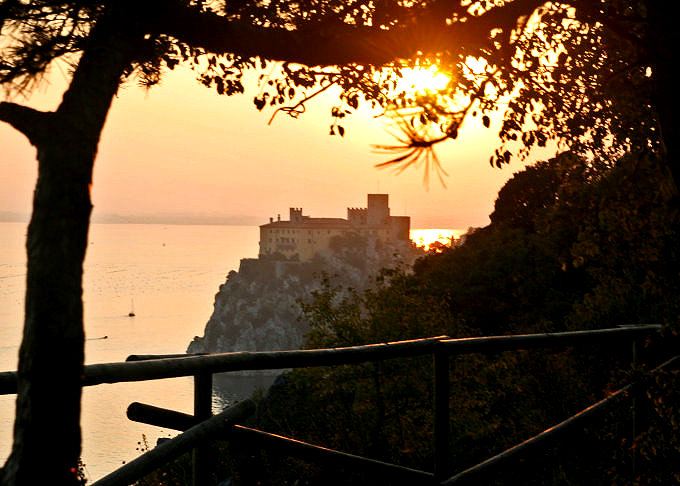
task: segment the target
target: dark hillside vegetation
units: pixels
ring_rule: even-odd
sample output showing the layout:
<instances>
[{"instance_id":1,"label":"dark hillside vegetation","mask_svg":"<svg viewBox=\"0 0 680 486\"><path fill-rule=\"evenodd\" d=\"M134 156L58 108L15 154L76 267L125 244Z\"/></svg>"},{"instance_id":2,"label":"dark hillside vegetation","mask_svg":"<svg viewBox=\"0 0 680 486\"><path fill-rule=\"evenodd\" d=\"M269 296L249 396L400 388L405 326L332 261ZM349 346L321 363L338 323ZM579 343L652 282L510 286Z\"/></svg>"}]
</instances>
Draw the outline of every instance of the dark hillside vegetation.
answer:
<instances>
[{"instance_id":1,"label":"dark hillside vegetation","mask_svg":"<svg viewBox=\"0 0 680 486\"><path fill-rule=\"evenodd\" d=\"M307 347L334 347L440 335L458 337L590 329L637 323L663 323L667 336L677 335L680 273L677 205L670 180L651 154L627 155L611 166L601 168L565 154L517 173L500 191L489 226L471 232L461 245L421 258L410 273L396 270L382 275L372 290L337 299L338 289L326 284L304 307L304 317L311 325ZM557 423L617 389L626 381L631 362L630 345L508 352L490 356L470 355L453 360L451 436L456 470L462 470ZM432 470L432 360L414 359L327 369L296 370L289 375L287 385L271 391L258 425L271 431L337 449L427 470ZM622 409L554 449L547 448L542 457L517 473L516 480L529 484L672 484L678 481L667 464L679 460L677 412L672 405L677 391L677 374L670 372L648 378L653 385L644 422L655 426L637 437L636 477L631 476L631 410ZM312 484L335 484L321 470L296 464L280 468L281 480L308 477ZM637 358L653 366L669 352L650 342ZM365 484L358 477L350 484Z\"/></svg>"}]
</instances>

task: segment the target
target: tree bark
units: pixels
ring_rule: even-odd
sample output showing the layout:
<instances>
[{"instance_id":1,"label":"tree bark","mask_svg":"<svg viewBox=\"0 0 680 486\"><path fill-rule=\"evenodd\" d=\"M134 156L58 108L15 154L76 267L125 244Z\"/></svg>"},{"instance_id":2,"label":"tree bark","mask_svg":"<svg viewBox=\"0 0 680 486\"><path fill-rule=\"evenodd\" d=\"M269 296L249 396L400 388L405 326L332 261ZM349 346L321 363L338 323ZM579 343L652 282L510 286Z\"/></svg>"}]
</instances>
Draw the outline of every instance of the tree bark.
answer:
<instances>
[{"instance_id":1,"label":"tree bark","mask_svg":"<svg viewBox=\"0 0 680 486\"><path fill-rule=\"evenodd\" d=\"M86 251L91 207L90 193L93 166L101 131L113 98L134 51L133 44L114 19L108 18L95 27L88 47L82 56L69 86L57 111L41 116L39 129L32 128L31 135L20 127L28 125L19 117L9 123L22 131L37 148L39 167L27 240L28 255L24 333L19 355L17 404L13 448L2 474L2 485L78 484L77 473L81 447L80 420L81 385L84 356L84 341L82 291L82 266ZM12 108L4 103L5 115ZM41 112L27 111L31 116Z\"/></svg>"}]
</instances>

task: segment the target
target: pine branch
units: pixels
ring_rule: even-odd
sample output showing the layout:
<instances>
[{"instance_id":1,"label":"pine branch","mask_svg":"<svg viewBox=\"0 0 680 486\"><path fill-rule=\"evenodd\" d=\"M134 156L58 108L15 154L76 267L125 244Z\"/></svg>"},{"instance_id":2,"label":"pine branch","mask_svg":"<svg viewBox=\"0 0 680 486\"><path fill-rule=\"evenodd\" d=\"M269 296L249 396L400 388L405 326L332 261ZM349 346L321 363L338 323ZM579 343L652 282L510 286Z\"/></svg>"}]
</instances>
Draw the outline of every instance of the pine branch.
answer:
<instances>
[{"instance_id":1,"label":"pine branch","mask_svg":"<svg viewBox=\"0 0 680 486\"><path fill-rule=\"evenodd\" d=\"M246 58L259 57L303 64L308 66L357 64L380 66L399 58L406 59L414 57L417 53L432 54L446 51L452 53L464 49L469 52L488 45L491 29L511 31L518 27L518 19L530 14L537 8L545 4L546 0L516 0L503 6L493 8L480 15L469 15L464 22L457 21L447 24L445 15L436 18L415 12L411 23L387 30L374 27L339 23L302 25L295 30L273 27L264 27L177 2L169 5L155 19L151 34L167 34L189 45L217 54L229 53Z\"/></svg>"}]
</instances>

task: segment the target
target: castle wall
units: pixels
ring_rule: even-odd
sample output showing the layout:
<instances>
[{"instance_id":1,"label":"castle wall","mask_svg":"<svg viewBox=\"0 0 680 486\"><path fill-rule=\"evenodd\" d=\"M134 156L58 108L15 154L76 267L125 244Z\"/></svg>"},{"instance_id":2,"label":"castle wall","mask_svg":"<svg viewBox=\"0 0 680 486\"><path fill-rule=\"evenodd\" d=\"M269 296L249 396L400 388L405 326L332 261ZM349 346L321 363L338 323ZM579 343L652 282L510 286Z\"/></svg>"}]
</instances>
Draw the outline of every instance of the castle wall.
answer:
<instances>
[{"instance_id":1,"label":"castle wall","mask_svg":"<svg viewBox=\"0 0 680 486\"><path fill-rule=\"evenodd\" d=\"M398 240L410 240L410 216L391 216L390 221L391 233L394 238Z\"/></svg>"},{"instance_id":2,"label":"castle wall","mask_svg":"<svg viewBox=\"0 0 680 486\"><path fill-rule=\"evenodd\" d=\"M368 239L376 239L386 243L397 240L409 240L410 218L406 216L391 217L388 202L390 197L386 194L368 194L368 208L347 208L347 219L333 218L313 218L302 215L302 208L290 208L290 221L270 218L270 223L260 226L260 257L271 255L280 254L289 259L296 257L301 261L309 260L318 252L328 249L333 237L346 235L353 231Z\"/></svg>"},{"instance_id":3,"label":"castle wall","mask_svg":"<svg viewBox=\"0 0 680 486\"><path fill-rule=\"evenodd\" d=\"M300 261L310 260L317 252L329 248L331 239L335 236L341 236L347 233L347 228L314 228L311 223L309 228L301 227L303 228L286 227L284 224L277 227L260 227L260 256L264 256L279 253L283 255L288 259L297 255Z\"/></svg>"}]
</instances>

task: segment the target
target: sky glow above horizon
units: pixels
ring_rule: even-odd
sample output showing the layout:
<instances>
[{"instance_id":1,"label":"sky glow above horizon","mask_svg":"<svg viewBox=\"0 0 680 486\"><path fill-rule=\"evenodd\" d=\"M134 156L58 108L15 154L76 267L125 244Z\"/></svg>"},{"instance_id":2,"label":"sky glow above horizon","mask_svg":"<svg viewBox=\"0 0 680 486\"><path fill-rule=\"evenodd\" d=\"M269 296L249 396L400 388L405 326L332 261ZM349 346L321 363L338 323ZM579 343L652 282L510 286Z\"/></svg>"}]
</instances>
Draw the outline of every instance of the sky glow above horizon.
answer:
<instances>
[{"instance_id":1,"label":"sky glow above horizon","mask_svg":"<svg viewBox=\"0 0 680 486\"><path fill-rule=\"evenodd\" d=\"M345 217L346 207L365 207L367 193L389 193L392 215L411 215L413 228L463 228L486 225L499 187L524 166L514 163L501 170L490 167L488 160L497 143L497 127L485 128L464 124L458 140L436 147L437 155L448 174L444 189L433 176L426 191L422 171L411 168L396 176L391 170L378 170L373 166L390 158L373 150L373 144L393 145L395 141L379 118L365 106L343 121L345 136L329 136L330 107L337 102L337 94L329 93L310 102L307 112L295 120L280 113L269 126L270 111L258 112L251 101L258 88L246 85L246 95L227 97L199 85L193 72L181 67L167 74L161 84L146 91L132 81L123 86L113 104L103 132L95 165L93 189L94 217L106 214L130 215L245 216L265 223L270 216L287 215L289 207L302 207L305 214L317 217ZM0 211L29 213L37 169L35 149L14 129L4 123L0 124ZM66 76L55 69L47 84L35 91L29 100L11 100L39 109L55 109L66 86ZM427 74L419 73L413 78L425 83Z\"/></svg>"}]
</instances>

